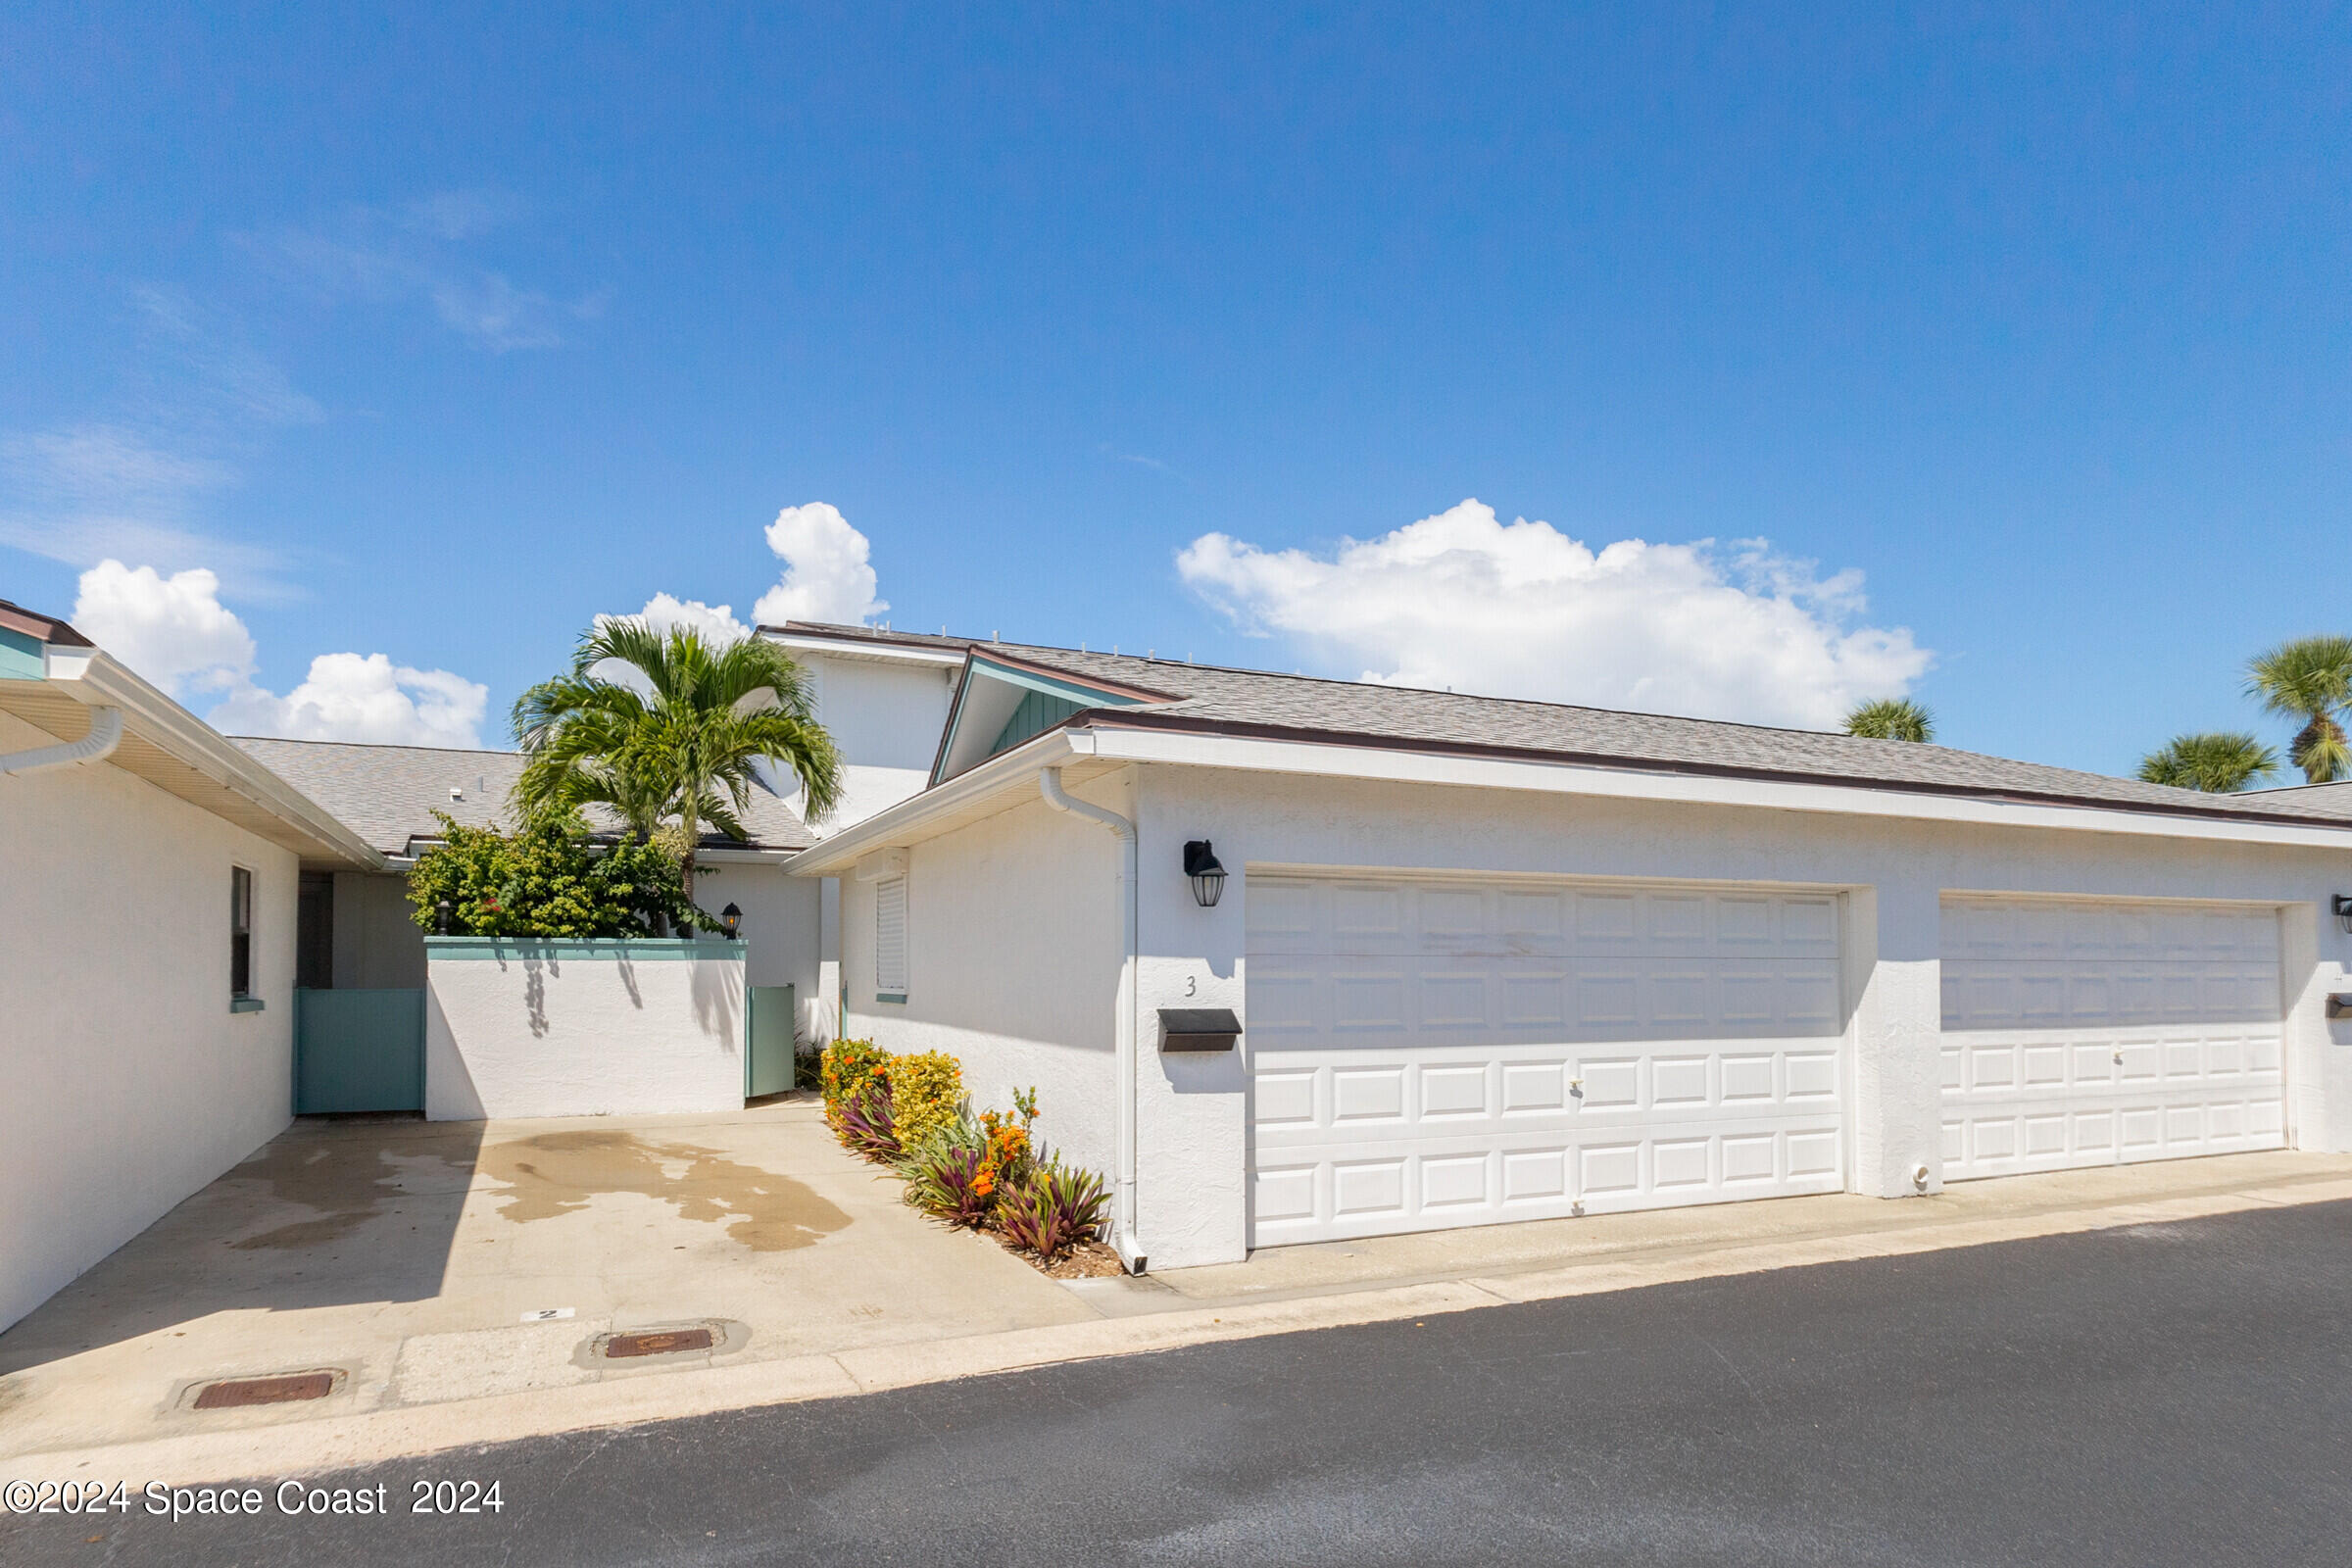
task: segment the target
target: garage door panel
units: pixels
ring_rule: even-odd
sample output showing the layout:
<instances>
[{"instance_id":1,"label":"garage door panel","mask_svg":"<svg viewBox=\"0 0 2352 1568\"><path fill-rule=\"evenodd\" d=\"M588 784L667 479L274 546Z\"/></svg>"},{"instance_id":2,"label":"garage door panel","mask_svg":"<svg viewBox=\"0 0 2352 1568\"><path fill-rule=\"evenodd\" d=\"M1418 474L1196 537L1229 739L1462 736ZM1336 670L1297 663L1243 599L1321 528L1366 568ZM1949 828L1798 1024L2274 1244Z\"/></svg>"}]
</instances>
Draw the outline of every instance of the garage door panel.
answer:
<instances>
[{"instance_id":1,"label":"garage door panel","mask_svg":"<svg viewBox=\"0 0 2352 1568\"><path fill-rule=\"evenodd\" d=\"M2278 1147L2282 1143L2278 923L2275 910L1984 899L1946 899L1943 908L1943 1122L1947 1179Z\"/></svg>"}]
</instances>

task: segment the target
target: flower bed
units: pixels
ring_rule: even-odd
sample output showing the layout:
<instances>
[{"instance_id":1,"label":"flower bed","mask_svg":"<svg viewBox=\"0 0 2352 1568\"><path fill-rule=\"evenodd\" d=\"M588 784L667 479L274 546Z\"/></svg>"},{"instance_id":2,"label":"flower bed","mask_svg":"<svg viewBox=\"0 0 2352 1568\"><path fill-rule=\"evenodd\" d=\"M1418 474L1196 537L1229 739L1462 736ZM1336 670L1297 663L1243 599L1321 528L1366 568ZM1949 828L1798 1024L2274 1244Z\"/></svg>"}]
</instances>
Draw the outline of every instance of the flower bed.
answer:
<instances>
[{"instance_id":1,"label":"flower bed","mask_svg":"<svg viewBox=\"0 0 2352 1568\"><path fill-rule=\"evenodd\" d=\"M906 1201L950 1224L992 1235L1004 1246L1055 1277L1120 1272L1116 1255L1103 1244L1109 1197L1100 1175L1066 1164L1035 1139L1031 1130L1037 1110L1035 1090L1014 1093L1012 1110L971 1110L956 1058L939 1053L893 1056L866 1041L837 1041L824 1052L819 1073L826 1121L846 1149L889 1169L906 1183Z\"/></svg>"}]
</instances>

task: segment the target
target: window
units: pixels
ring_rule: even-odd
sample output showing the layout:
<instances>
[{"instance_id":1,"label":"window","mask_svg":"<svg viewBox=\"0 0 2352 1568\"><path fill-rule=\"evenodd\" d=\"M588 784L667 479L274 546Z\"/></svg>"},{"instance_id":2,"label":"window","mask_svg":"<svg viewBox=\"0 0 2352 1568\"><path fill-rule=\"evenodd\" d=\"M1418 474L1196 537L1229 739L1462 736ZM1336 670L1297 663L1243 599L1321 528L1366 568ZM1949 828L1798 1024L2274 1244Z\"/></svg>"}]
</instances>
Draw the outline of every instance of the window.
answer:
<instances>
[{"instance_id":1,"label":"window","mask_svg":"<svg viewBox=\"0 0 2352 1568\"><path fill-rule=\"evenodd\" d=\"M904 874L886 878L877 884L875 968L877 1001L904 1004L907 994L907 918L906 878Z\"/></svg>"},{"instance_id":2,"label":"window","mask_svg":"<svg viewBox=\"0 0 2352 1568\"><path fill-rule=\"evenodd\" d=\"M230 992L232 1003L250 998L252 987L252 936L253 872L243 867L231 867L230 952Z\"/></svg>"}]
</instances>

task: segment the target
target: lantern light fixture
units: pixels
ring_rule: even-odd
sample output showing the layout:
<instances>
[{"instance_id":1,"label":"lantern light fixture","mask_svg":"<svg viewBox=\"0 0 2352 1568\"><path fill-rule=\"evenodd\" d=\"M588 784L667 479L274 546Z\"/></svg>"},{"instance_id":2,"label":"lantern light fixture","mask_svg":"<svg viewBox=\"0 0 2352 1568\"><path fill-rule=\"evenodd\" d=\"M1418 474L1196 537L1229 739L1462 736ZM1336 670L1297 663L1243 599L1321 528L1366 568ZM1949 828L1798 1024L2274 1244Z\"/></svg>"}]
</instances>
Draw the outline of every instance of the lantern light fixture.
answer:
<instances>
[{"instance_id":1,"label":"lantern light fixture","mask_svg":"<svg viewBox=\"0 0 2352 1568\"><path fill-rule=\"evenodd\" d=\"M1183 855L1184 873L1190 878L1197 905L1205 908L1213 907L1218 904L1228 873L1215 857L1209 840L1186 842Z\"/></svg>"},{"instance_id":2,"label":"lantern light fixture","mask_svg":"<svg viewBox=\"0 0 2352 1568\"><path fill-rule=\"evenodd\" d=\"M2352 933L2352 896L2338 895L2332 897L2332 909L2340 928L2348 933Z\"/></svg>"},{"instance_id":3,"label":"lantern light fixture","mask_svg":"<svg viewBox=\"0 0 2352 1568\"><path fill-rule=\"evenodd\" d=\"M731 940L738 937L743 914L738 905L731 902L720 912L720 921L727 937Z\"/></svg>"}]
</instances>

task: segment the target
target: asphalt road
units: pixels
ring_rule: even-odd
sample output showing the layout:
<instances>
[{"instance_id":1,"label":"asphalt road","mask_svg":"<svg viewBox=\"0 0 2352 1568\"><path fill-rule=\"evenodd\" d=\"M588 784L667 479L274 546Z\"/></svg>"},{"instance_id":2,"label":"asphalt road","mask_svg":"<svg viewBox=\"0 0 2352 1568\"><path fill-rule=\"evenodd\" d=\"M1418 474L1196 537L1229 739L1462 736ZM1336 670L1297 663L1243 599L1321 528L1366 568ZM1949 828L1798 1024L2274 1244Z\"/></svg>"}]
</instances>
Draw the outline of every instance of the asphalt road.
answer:
<instances>
[{"instance_id":1,"label":"asphalt road","mask_svg":"<svg viewBox=\"0 0 2352 1568\"><path fill-rule=\"evenodd\" d=\"M440 1563L1205 1564L1369 1565L1464 1563L2341 1564L2352 1561L2352 1204L2326 1204L1893 1259L1818 1267L1074 1365L878 1396L542 1440L349 1473L317 1485L385 1488L396 1512L381 1519L0 1520L0 1556L12 1563L163 1564ZM406 1513L415 1480L499 1482L503 1512L449 1519Z\"/></svg>"}]
</instances>

